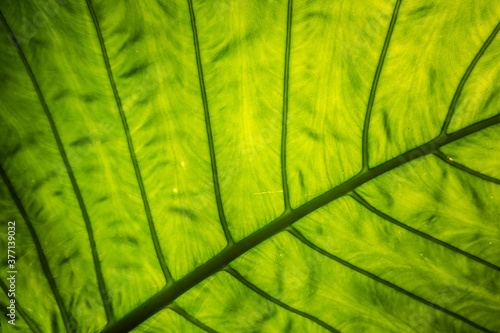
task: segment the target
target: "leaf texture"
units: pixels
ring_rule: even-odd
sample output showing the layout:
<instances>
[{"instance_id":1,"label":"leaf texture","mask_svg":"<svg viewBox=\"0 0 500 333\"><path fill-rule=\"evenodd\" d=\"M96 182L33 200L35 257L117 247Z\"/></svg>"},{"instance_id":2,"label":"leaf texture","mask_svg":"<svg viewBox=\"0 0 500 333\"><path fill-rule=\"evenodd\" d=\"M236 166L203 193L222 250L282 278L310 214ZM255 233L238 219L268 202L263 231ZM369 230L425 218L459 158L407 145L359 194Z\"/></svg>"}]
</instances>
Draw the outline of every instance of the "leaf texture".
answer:
<instances>
[{"instance_id":1,"label":"leaf texture","mask_svg":"<svg viewBox=\"0 0 500 333\"><path fill-rule=\"evenodd\" d=\"M0 106L0 151L1 261L0 284L1 328L9 332L500 332L500 162L499 147L500 3L488 0L443 2L396 0L357 1L267 0L165 0L123 1L83 0L15 1L0 2ZM16 221L16 326L5 321L10 301L7 260L7 221Z\"/></svg>"}]
</instances>

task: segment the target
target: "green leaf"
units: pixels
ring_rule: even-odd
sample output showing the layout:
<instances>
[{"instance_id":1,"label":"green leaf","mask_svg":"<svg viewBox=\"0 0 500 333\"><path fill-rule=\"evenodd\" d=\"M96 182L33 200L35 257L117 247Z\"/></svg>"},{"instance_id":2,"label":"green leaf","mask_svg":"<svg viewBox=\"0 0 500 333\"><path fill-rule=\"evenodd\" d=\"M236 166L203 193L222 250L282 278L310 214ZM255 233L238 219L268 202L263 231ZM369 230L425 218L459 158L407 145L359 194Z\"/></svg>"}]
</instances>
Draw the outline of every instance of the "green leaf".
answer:
<instances>
[{"instance_id":1,"label":"green leaf","mask_svg":"<svg viewBox=\"0 0 500 333\"><path fill-rule=\"evenodd\" d=\"M500 331L500 149L500 61L500 2L486 0L472 1L379 0L375 1L244 0L145 0L141 1L95 0L4 1L0 3L0 125L0 193L1 327L6 332L446 332ZM7 265L8 221L15 221L15 273ZM8 303L16 299L16 326L7 323ZM11 274L15 274L15 296L11 295Z\"/></svg>"}]
</instances>

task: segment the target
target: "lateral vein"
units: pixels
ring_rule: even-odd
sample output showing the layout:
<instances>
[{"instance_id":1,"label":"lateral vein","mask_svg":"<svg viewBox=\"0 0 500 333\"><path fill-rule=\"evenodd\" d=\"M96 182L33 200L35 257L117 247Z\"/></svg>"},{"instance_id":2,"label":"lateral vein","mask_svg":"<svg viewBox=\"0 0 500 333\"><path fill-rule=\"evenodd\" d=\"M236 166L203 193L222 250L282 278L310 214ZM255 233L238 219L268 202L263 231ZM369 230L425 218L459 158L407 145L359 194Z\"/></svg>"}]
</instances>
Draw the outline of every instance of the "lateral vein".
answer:
<instances>
[{"instance_id":1,"label":"lateral vein","mask_svg":"<svg viewBox=\"0 0 500 333\"><path fill-rule=\"evenodd\" d=\"M61 316L67 332L71 333L70 317L62 299L54 278L51 272L46 258L35 230L21 202L1 165L0 166L0 174L9 191L9 192L19 211L26 223L29 231L34 243L41 265L61 314Z\"/></svg>"},{"instance_id":2,"label":"lateral vein","mask_svg":"<svg viewBox=\"0 0 500 333\"><path fill-rule=\"evenodd\" d=\"M467 167L466 166L456 162L447 157L444 153L439 150L436 150L433 154L448 164L458 169L470 174L474 176L490 182L492 182L496 184L500 184L500 180L496 178L486 175L471 169Z\"/></svg>"},{"instance_id":3,"label":"lateral vein","mask_svg":"<svg viewBox=\"0 0 500 333\"><path fill-rule=\"evenodd\" d=\"M172 303L169 307L170 309L187 320L201 329L209 333L217 333L217 332L203 323L193 316L188 313L183 309L181 307L174 303Z\"/></svg>"},{"instance_id":4,"label":"lateral vein","mask_svg":"<svg viewBox=\"0 0 500 333\"><path fill-rule=\"evenodd\" d=\"M96 247L92 228L86 207L85 206L78 184L75 177L56 126L37 81L25 56L14 35L2 13L0 13L1 19L9 34L10 38L28 73L49 123L59 151L62 158L73 189L81 210L90 244L94 267L96 274L98 285L100 289L100 293L107 318L108 321L112 321L114 317L111 305L107 300L105 284L102 275L100 263Z\"/></svg>"},{"instance_id":5,"label":"lateral vein","mask_svg":"<svg viewBox=\"0 0 500 333\"><path fill-rule=\"evenodd\" d=\"M289 233L291 234L304 244L321 254L353 270L389 287L426 305L449 315L470 325L484 332L490 332L490 331L476 323L454 312L442 307L396 285L374 274L367 271L344 260L330 253L315 245L306 238L296 229L292 227Z\"/></svg>"},{"instance_id":6,"label":"lateral vein","mask_svg":"<svg viewBox=\"0 0 500 333\"><path fill-rule=\"evenodd\" d=\"M500 21L496 26L474 58L468 67L461 80L456 90L452 100L443 125L442 128L441 135L445 135L451 122L452 117L456 108L456 105L466 82L470 76L474 68L486 50L500 30Z\"/></svg>"},{"instance_id":7,"label":"lateral vein","mask_svg":"<svg viewBox=\"0 0 500 333\"><path fill-rule=\"evenodd\" d=\"M287 126L288 100L289 74L290 60L291 38L292 13L293 5L293 0L288 0L287 25L286 41L285 58L284 80L283 97L282 133L281 146L281 165L282 181L284 201L285 211L291 210L289 192L287 180L286 161L286 148Z\"/></svg>"},{"instance_id":8,"label":"lateral vein","mask_svg":"<svg viewBox=\"0 0 500 333\"><path fill-rule=\"evenodd\" d=\"M24 309L20 304L18 300L16 298L15 303L16 311L18 312L26 323L29 328L35 333L39 333L40 331L35 325L31 319L28 315L24 310ZM4 292L7 296L8 292L8 289L3 280L0 280L0 287Z\"/></svg>"},{"instance_id":9,"label":"lateral vein","mask_svg":"<svg viewBox=\"0 0 500 333\"><path fill-rule=\"evenodd\" d=\"M228 227L225 215L221 198L215 152L208 105L204 80L202 64L197 31L196 22L192 0L187 0L188 3L195 50L198 75L202 100L203 104L206 128L209 147L214 188L219 218L225 235L228 246L231 246L234 242Z\"/></svg>"},{"instance_id":10,"label":"lateral vein","mask_svg":"<svg viewBox=\"0 0 500 333\"><path fill-rule=\"evenodd\" d=\"M326 329L331 332L340 333L340 332L326 323L316 317L294 308L284 303L268 294L264 291L256 286L246 279L238 272L234 269L229 266L225 268L228 273L247 287L262 297L283 308L289 311L299 315L310 320Z\"/></svg>"},{"instance_id":11,"label":"lateral vein","mask_svg":"<svg viewBox=\"0 0 500 333\"><path fill-rule=\"evenodd\" d=\"M370 92L364 124L362 136L362 165L365 170L369 169L369 152L368 141L369 127L373 106L378 85L387 52L394 29L402 0L397 0L395 6L384 43L379 59L372 85Z\"/></svg>"},{"instance_id":12,"label":"lateral vein","mask_svg":"<svg viewBox=\"0 0 500 333\"><path fill-rule=\"evenodd\" d=\"M131 135L127 121L117 89L107 53L104 40L102 34L98 21L90 0L86 0L99 40L103 58L118 109L123 126L127 141L128 148L134 169L135 175L137 180L141 195L153 243L157 257L168 286L173 281L169 270L166 264L158 238L152 216L143 181L136 156L134 147Z\"/></svg>"},{"instance_id":13,"label":"lateral vein","mask_svg":"<svg viewBox=\"0 0 500 333\"><path fill-rule=\"evenodd\" d=\"M391 217L380 211L376 208L370 204L355 191L354 191L349 195L360 204L373 213L384 219L389 222L394 224L419 236L449 249L450 250L465 256L471 259L496 270L500 271L500 267L491 263L472 254L458 248L446 242L411 227Z\"/></svg>"}]
</instances>

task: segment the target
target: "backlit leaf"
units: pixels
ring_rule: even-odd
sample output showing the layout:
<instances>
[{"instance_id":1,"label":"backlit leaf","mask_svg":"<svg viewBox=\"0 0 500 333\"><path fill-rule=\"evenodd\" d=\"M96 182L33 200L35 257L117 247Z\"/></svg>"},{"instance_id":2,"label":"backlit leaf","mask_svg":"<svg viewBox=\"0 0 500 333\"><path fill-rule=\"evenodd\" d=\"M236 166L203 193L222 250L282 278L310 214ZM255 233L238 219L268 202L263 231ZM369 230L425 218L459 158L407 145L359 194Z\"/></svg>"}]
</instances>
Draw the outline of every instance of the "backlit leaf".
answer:
<instances>
[{"instance_id":1,"label":"backlit leaf","mask_svg":"<svg viewBox=\"0 0 500 333\"><path fill-rule=\"evenodd\" d=\"M487 0L472 1L380 0L367 1L249 0L5 0L0 3L0 160L1 332L500 332L500 109L500 2ZM15 221L15 269L8 266L8 221ZM15 299L15 326L8 322L10 300Z\"/></svg>"}]
</instances>

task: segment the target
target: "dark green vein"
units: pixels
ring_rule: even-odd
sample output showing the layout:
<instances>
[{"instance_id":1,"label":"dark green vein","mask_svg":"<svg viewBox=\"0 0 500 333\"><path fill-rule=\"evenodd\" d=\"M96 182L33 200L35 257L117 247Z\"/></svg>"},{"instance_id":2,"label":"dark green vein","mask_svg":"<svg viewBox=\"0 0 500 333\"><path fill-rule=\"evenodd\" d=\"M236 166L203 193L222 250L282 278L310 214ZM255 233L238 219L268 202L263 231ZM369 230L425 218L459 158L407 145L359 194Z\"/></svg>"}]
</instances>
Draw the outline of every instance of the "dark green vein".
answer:
<instances>
[{"instance_id":1,"label":"dark green vein","mask_svg":"<svg viewBox=\"0 0 500 333\"><path fill-rule=\"evenodd\" d=\"M148 200L137 160L131 135L127 121L117 89L112 72L104 41L98 21L90 0L86 0L98 37L104 62L107 70L108 76L119 112L124 129L129 151L138 185L140 189L142 199L152 239L156 254L163 273L166 280L167 285L172 282L172 278L165 261L155 228Z\"/></svg>"},{"instance_id":2,"label":"dark green vein","mask_svg":"<svg viewBox=\"0 0 500 333\"><path fill-rule=\"evenodd\" d=\"M232 261L254 247L285 229L303 217L331 202L347 194L363 184L379 176L415 159L431 154L442 146L489 127L500 123L500 114L448 135L440 135L434 139L369 170L361 172L344 183L328 191L297 208L283 214L262 228L231 246L227 247L211 259L169 286L164 288L144 303L113 324L109 325L104 329L103 333L115 332L119 333L127 329L132 329L163 308L197 284L213 274L223 269Z\"/></svg>"},{"instance_id":3,"label":"dark green vein","mask_svg":"<svg viewBox=\"0 0 500 333\"><path fill-rule=\"evenodd\" d=\"M468 324L469 325L484 332L491 332L474 322L452 311L446 309L440 306L410 292L376 275L354 265L330 253L315 245L307 239L297 230L291 227L288 231L300 241L312 249L333 260L355 271L389 287L426 305L449 315Z\"/></svg>"},{"instance_id":4,"label":"dark green vein","mask_svg":"<svg viewBox=\"0 0 500 333\"><path fill-rule=\"evenodd\" d=\"M216 331L204 324L194 317L189 314L183 309L179 306L174 303L170 305L169 304L169 308L187 320L201 329L207 332L212 333L217 333Z\"/></svg>"},{"instance_id":5,"label":"dark green vein","mask_svg":"<svg viewBox=\"0 0 500 333\"><path fill-rule=\"evenodd\" d=\"M224 269L226 271L243 284L250 289L264 298L289 311L299 315L310 320L326 329L331 332L335 332L339 333L340 332L318 318L294 308L284 303L268 294L247 280L238 272L234 269L228 266Z\"/></svg>"},{"instance_id":6,"label":"dark green vein","mask_svg":"<svg viewBox=\"0 0 500 333\"><path fill-rule=\"evenodd\" d=\"M287 126L288 100L289 72L291 40L291 33L293 0L288 0L287 26L285 59L284 77L283 100L282 132L281 147L281 164L282 184L283 190L285 211L291 210L289 192L287 180L286 163L286 148Z\"/></svg>"},{"instance_id":7,"label":"dark green vein","mask_svg":"<svg viewBox=\"0 0 500 333\"><path fill-rule=\"evenodd\" d=\"M46 277L59 309L67 332L71 332L71 327L73 324L68 313L56 284L55 280L51 272L46 258L35 230L21 202L1 165L0 166L0 175L7 187L11 196L17 207L21 215L25 221L31 236L35 245L36 251L38 256L44 273Z\"/></svg>"},{"instance_id":8,"label":"dark green vein","mask_svg":"<svg viewBox=\"0 0 500 333\"><path fill-rule=\"evenodd\" d=\"M463 76L456 90L452 100L446 117L441 131L442 134L446 133L451 122L452 117L456 108L456 105L466 82L470 76L474 68L480 59L499 31L500 29L500 21L494 29L483 45L470 64Z\"/></svg>"},{"instance_id":9,"label":"dark green vein","mask_svg":"<svg viewBox=\"0 0 500 333\"><path fill-rule=\"evenodd\" d=\"M219 218L229 247L234 243L234 241L230 233L225 216L222 203L218 177L215 152L212 132L208 105L204 80L199 44L195 17L192 0L187 0L188 2L189 10L191 21L197 66L201 95L204 110L205 122L210 154L211 164L215 195Z\"/></svg>"},{"instance_id":10,"label":"dark green vein","mask_svg":"<svg viewBox=\"0 0 500 333\"><path fill-rule=\"evenodd\" d=\"M380 211L365 200L357 193L354 191L349 195L367 209L385 220L394 224L419 236L449 249L450 250L465 256L475 261L485 265L496 270L500 271L500 267L493 264L487 261L467 252L460 249L450 244L418 230L411 227L391 217Z\"/></svg>"},{"instance_id":11,"label":"dark green vein","mask_svg":"<svg viewBox=\"0 0 500 333\"><path fill-rule=\"evenodd\" d=\"M438 157L443 161L452 166L461 170L474 176L490 182L492 182L496 184L500 184L500 180L486 175L471 169L463 165L452 160L445 155L445 154L438 150L434 151L434 155Z\"/></svg>"},{"instance_id":12,"label":"dark green vein","mask_svg":"<svg viewBox=\"0 0 500 333\"><path fill-rule=\"evenodd\" d=\"M35 90L48 120L60 154L63 160L67 173L69 177L83 217L91 249L92 256L100 293L105 311L108 321L114 319L113 310L110 303L107 299L107 295L104 280L102 274L100 263L97 251L92 228L86 207L78 185L67 156L56 126L45 100L37 81L26 58L15 37L7 23L2 13L0 13L1 19L9 34L10 38L30 77Z\"/></svg>"},{"instance_id":13,"label":"dark green vein","mask_svg":"<svg viewBox=\"0 0 500 333\"><path fill-rule=\"evenodd\" d=\"M39 333L40 331L36 326L31 319L24 310L23 306L21 305L17 299L16 298L15 304L16 310L20 315L23 319L29 328L35 333ZM8 294L8 289L3 280L0 280L0 287L4 292L7 296Z\"/></svg>"},{"instance_id":14,"label":"dark green vein","mask_svg":"<svg viewBox=\"0 0 500 333\"><path fill-rule=\"evenodd\" d=\"M364 171L369 169L369 152L368 141L369 127L373 106L378 85L387 52L390 42L391 38L397 18L399 10L402 0L397 0L395 6L384 43L379 59L372 85L370 92L364 124L362 138L362 163Z\"/></svg>"}]
</instances>

